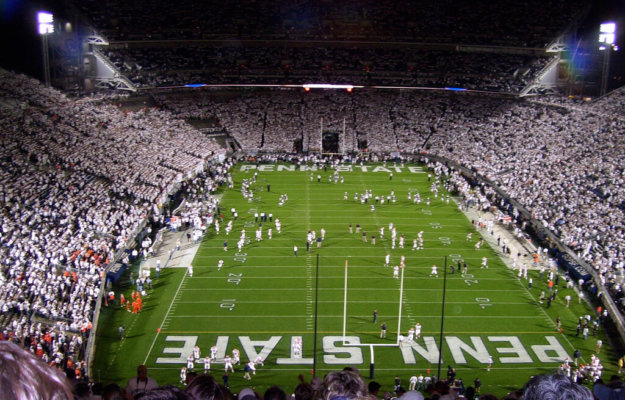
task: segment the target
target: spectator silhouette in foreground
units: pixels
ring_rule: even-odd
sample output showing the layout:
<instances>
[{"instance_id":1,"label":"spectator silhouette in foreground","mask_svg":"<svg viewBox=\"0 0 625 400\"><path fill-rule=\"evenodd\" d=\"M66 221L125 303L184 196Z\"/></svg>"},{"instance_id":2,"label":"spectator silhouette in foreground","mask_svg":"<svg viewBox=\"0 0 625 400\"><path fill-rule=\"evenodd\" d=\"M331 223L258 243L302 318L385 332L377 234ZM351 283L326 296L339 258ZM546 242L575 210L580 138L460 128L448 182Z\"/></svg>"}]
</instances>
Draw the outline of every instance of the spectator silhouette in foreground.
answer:
<instances>
[{"instance_id":1,"label":"spectator silhouette in foreground","mask_svg":"<svg viewBox=\"0 0 625 400\"><path fill-rule=\"evenodd\" d=\"M593 395L589 389L579 384L573 383L570 378L559 374L551 375L538 375L531 378L525 385L522 400L593 400Z\"/></svg>"},{"instance_id":2,"label":"spectator silhouette in foreground","mask_svg":"<svg viewBox=\"0 0 625 400\"><path fill-rule=\"evenodd\" d=\"M0 341L0 389L1 397L6 400L73 400L72 388L65 375L59 370L49 366L33 355L13 343L6 341Z\"/></svg>"},{"instance_id":3,"label":"spectator silhouette in foreground","mask_svg":"<svg viewBox=\"0 0 625 400\"><path fill-rule=\"evenodd\" d=\"M326 376L323 382L323 389L321 395L321 400L330 400L339 397L343 399L358 399L366 397L368 393L367 385L361 376L354 372L344 370L331 372Z\"/></svg>"}]
</instances>

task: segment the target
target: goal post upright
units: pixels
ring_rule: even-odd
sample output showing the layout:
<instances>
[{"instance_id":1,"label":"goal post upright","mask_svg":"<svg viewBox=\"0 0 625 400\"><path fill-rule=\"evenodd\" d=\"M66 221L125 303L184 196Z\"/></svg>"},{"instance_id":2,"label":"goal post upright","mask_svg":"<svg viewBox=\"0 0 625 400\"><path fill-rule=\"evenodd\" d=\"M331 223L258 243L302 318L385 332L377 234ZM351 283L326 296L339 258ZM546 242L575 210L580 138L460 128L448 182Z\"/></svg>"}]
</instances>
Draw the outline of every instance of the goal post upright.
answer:
<instances>
[{"instance_id":1,"label":"goal post upright","mask_svg":"<svg viewBox=\"0 0 625 400\"><path fill-rule=\"evenodd\" d=\"M347 319L346 315L347 311L347 291L348 269L348 260L345 260L344 281L344 295L343 316L343 344L345 344L346 332L346 323Z\"/></svg>"},{"instance_id":2,"label":"goal post upright","mask_svg":"<svg viewBox=\"0 0 625 400\"><path fill-rule=\"evenodd\" d=\"M397 331L397 343L399 346L399 337L401 333L401 324L402 310L403 300L402 302L403 296L404 274L405 269L403 266L401 269L401 274L400 283L398 312Z\"/></svg>"}]
</instances>

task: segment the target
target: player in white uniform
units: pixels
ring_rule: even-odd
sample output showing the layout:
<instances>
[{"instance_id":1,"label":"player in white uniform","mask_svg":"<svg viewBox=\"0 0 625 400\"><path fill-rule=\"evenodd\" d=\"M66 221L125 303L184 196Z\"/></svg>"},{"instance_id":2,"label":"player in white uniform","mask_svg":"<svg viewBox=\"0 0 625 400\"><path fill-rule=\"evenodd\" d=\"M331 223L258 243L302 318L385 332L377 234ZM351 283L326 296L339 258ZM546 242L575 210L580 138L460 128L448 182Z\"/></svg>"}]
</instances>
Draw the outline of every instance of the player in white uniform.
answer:
<instances>
[{"instance_id":1,"label":"player in white uniform","mask_svg":"<svg viewBox=\"0 0 625 400\"><path fill-rule=\"evenodd\" d=\"M208 373L210 371L211 367L211 358L208 356L207 355L204 359L204 369L205 373Z\"/></svg>"},{"instance_id":2,"label":"player in white uniform","mask_svg":"<svg viewBox=\"0 0 625 400\"><path fill-rule=\"evenodd\" d=\"M411 390L411 391L416 389L417 382L418 380L417 376L414 375L410 377L410 383L409 390Z\"/></svg>"},{"instance_id":3,"label":"player in white uniform","mask_svg":"<svg viewBox=\"0 0 625 400\"><path fill-rule=\"evenodd\" d=\"M269 228L267 232L268 239L272 239L272 228Z\"/></svg>"},{"instance_id":4,"label":"player in white uniform","mask_svg":"<svg viewBox=\"0 0 625 400\"><path fill-rule=\"evenodd\" d=\"M386 267L390 266L390 254L387 254L385 257L385 262L384 266Z\"/></svg>"},{"instance_id":5,"label":"player in white uniform","mask_svg":"<svg viewBox=\"0 0 625 400\"><path fill-rule=\"evenodd\" d=\"M218 271L222 269L224 262L221 258L218 262Z\"/></svg>"},{"instance_id":6,"label":"player in white uniform","mask_svg":"<svg viewBox=\"0 0 625 400\"><path fill-rule=\"evenodd\" d=\"M488 259L485 257L483 257L482 260L481 267L479 268L484 269L488 269Z\"/></svg>"},{"instance_id":7,"label":"player in white uniform","mask_svg":"<svg viewBox=\"0 0 625 400\"><path fill-rule=\"evenodd\" d=\"M239 350L235 348L235 349L232 350L233 358L233 363L236 365L240 364L240 354Z\"/></svg>"},{"instance_id":8,"label":"player in white uniform","mask_svg":"<svg viewBox=\"0 0 625 400\"><path fill-rule=\"evenodd\" d=\"M193 277L193 266L190 264L189 263L188 270L188 275L191 277Z\"/></svg>"},{"instance_id":9,"label":"player in white uniform","mask_svg":"<svg viewBox=\"0 0 625 400\"><path fill-rule=\"evenodd\" d=\"M231 356L227 355L226 356L224 359L225 370L227 373L229 368L232 372L234 372Z\"/></svg>"},{"instance_id":10,"label":"player in white uniform","mask_svg":"<svg viewBox=\"0 0 625 400\"><path fill-rule=\"evenodd\" d=\"M213 361L216 359L217 351L217 346L212 346L210 349L211 354L210 356Z\"/></svg>"},{"instance_id":11,"label":"player in white uniform","mask_svg":"<svg viewBox=\"0 0 625 400\"><path fill-rule=\"evenodd\" d=\"M397 265L393 267L393 278L399 278L399 265L398 267Z\"/></svg>"},{"instance_id":12,"label":"player in white uniform","mask_svg":"<svg viewBox=\"0 0 625 400\"><path fill-rule=\"evenodd\" d=\"M189 354L188 358L187 359L187 370L193 370L194 366L194 359L193 354Z\"/></svg>"},{"instance_id":13,"label":"player in white uniform","mask_svg":"<svg viewBox=\"0 0 625 400\"><path fill-rule=\"evenodd\" d=\"M420 323L416 323L414 331L415 333L415 339L419 339L421 334L421 325Z\"/></svg>"},{"instance_id":14,"label":"player in white uniform","mask_svg":"<svg viewBox=\"0 0 625 400\"><path fill-rule=\"evenodd\" d=\"M438 277L437 266L435 265L432 266L430 277L431 276L435 275L434 276Z\"/></svg>"},{"instance_id":15,"label":"player in white uniform","mask_svg":"<svg viewBox=\"0 0 625 400\"><path fill-rule=\"evenodd\" d=\"M408 332L408 334L407 336L409 341L414 341L415 333L415 332L414 328L411 327Z\"/></svg>"},{"instance_id":16,"label":"player in white uniform","mask_svg":"<svg viewBox=\"0 0 625 400\"><path fill-rule=\"evenodd\" d=\"M249 364L248 365L253 375L255 375L256 371L256 369L254 364L255 363L251 361L247 363Z\"/></svg>"},{"instance_id":17,"label":"player in white uniform","mask_svg":"<svg viewBox=\"0 0 625 400\"><path fill-rule=\"evenodd\" d=\"M200 358L201 351L199 346L195 345L193 349L193 354L194 360L195 362L199 362Z\"/></svg>"},{"instance_id":18,"label":"player in white uniform","mask_svg":"<svg viewBox=\"0 0 625 400\"><path fill-rule=\"evenodd\" d=\"M400 235L399 242L399 248L404 248L405 240L403 235L404 234Z\"/></svg>"},{"instance_id":19,"label":"player in white uniform","mask_svg":"<svg viewBox=\"0 0 625 400\"><path fill-rule=\"evenodd\" d=\"M264 362L261 356L259 354L254 361L255 364L261 364L259 365L264 366Z\"/></svg>"},{"instance_id":20,"label":"player in white uniform","mask_svg":"<svg viewBox=\"0 0 625 400\"><path fill-rule=\"evenodd\" d=\"M180 373L180 383L182 384L186 384L187 367L182 367Z\"/></svg>"},{"instance_id":21,"label":"player in white uniform","mask_svg":"<svg viewBox=\"0 0 625 400\"><path fill-rule=\"evenodd\" d=\"M230 235L229 234L233 228L233 222L231 219L227 224L225 229L226 233L226 235Z\"/></svg>"}]
</instances>

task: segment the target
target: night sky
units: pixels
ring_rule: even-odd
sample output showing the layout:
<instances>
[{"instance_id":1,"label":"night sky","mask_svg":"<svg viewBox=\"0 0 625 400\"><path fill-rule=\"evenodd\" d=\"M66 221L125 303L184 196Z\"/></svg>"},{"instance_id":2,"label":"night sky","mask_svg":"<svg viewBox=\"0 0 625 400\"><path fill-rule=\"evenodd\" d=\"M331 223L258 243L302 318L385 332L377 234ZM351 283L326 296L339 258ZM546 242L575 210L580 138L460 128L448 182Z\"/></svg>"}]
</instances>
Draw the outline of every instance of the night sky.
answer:
<instances>
[{"instance_id":1,"label":"night sky","mask_svg":"<svg viewBox=\"0 0 625 400\"><path fill-rule=\"evenodd\" d=\"M1 43L2 49L0 66L6 69L27 74L41 80L43 79L41 40L36 30L36 13L40 10L47 10L57 15L62 10L55 6L56 2L47 0L31 1L9 0L0 0L2 39ZM610 84L611 89L625 85L625 0L602 0L594 1L595 5L587 21L580 30L586 37L594 37L597 33L599 23L610 20L616 22L619 33L616 44L622 48L618 51L613 53L611 63L611 70L614 77Z\"/></svg>"}]
</instances>

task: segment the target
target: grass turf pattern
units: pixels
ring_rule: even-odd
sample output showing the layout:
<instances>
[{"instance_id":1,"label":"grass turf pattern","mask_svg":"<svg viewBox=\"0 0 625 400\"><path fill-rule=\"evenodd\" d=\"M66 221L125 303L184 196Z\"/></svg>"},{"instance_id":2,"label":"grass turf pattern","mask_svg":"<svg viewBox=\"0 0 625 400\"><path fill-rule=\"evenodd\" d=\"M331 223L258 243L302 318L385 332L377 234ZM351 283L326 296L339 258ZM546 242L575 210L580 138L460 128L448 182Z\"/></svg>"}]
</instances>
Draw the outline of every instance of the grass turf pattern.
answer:
<instances>
[{"instance_id":1,"label":"grass turf pattern","mask_svg":"<svg viewBox=\"0 0 625 400\"><path fill-rule=\"evenodd\" d=\"M468 387L478 376L483 384L482 391L501 395L521 386L534 374L557 370L562 355L571 357L577 347L582 353L582 360L588 362L599 337L605 343L599 356L609 375L616 371L616 358L601 330L586 340L575 335L578 316L593 313L560 278L557 298L550 307L537 301L541 291L548 293L546 276L532 270L533 288L509 268L486 242L479 250L474 245L487 232L477 231L452 200L447 204L445 190L439 185L441 196L433 197L425 168L417 166L395 168L372 165L339 172L345 183L329 182L333 170L303 171L299 166L239 165L232 170L236 188L224 191L221 203L224 218L219 235L210 227L193 261L194 273L190 278L185 268L164 269L146 298L144 310L136 316L111 307L102 309L93 379L123 384L135 374L136 365L146 362L150 375L161 384L177 383L180 370L195 343L207 355L211 346L219 346L218 360L210 366L219 383L224 370L220 358L240 348L242 364L260 354L267 358L250 382L243 380L243 365L229 377L233 392L252 385L261 393L273 383L292 393L300 373L309 379L313 368L314 328L317 323L317 376L351 365L360 369L363 376L369 378L369 366L374 356L376 381L382 383L382 391L392 391L395 376L399 376L405 388L411 375L437 375L438 349L442 349L442 376L451 364ZM461 259L469 265L466 275L447 267L444 337L441 347L440 338L445 256L449 265ZM381 204L372 199L365 205L353 197L370 189L374 196L389 196L394 190L396 202ZM401 348L397 345L398 324L404 337L418 321L422 326L421 337L414 342L404 341ZM255 241L255 212L273 214L274 222L263 222L263 241ZM320 248L315 241L306 252L306 234L309 229L319 234L323 227L327 232ZM240 190L242 180L255 176L253 201L245 199ZM405 238L405 248L391 248L390 221ZM227 222L232 219L230 208L235 208L239 215L229 236L223 231ZM405 257L403 279L393 277L393 265L399 265L401 256ZM412 250L413 239L423 230L424 250ZM243 228L248 241L240 252L235 246ZM301 337L302 358L293 355L292 344ZM119 340L116 327L125 324L127 338ZM129 299L130 288L126 280L116 291L123 291ZM416 204L407 197L418 192L423 202ZM388 324L387 338L380 338L382 322ZM563 333L555 331L555 319L561 317ZM574 298L567 309L563 298L569 293ZM482 257L488 257L488 269L480 268ZM280 207L278 198L285 193L289 199ZM431 276L432 264L438 265L438 277ZM275 218L282 222L282 233L276 231ZM390 267L384 267L386 253L391 255ZM217 271L218 260L224 259L224 267ZM267 239L267 229L273 229L273 239ZM197 363L195 370L203 373L203 364ZM373 310L377 310L377 322L372 322ZM493 358L492 368L487 370L489 356ZM384 238L380 237L380 226L385 226ZM363 242L362 231L367 231L367 243ZM531 265L531 254L522 259ZM371 244L371 235L376 235L376 245ZM346 261L348 279L345 293ZM229 250L222 250L227 239Z\"/></svg>"}]
</instances>

